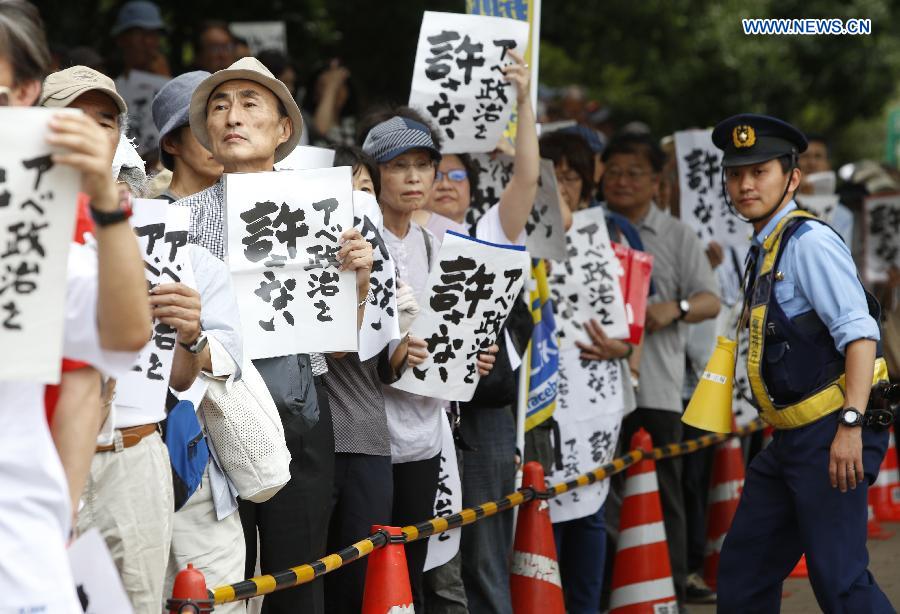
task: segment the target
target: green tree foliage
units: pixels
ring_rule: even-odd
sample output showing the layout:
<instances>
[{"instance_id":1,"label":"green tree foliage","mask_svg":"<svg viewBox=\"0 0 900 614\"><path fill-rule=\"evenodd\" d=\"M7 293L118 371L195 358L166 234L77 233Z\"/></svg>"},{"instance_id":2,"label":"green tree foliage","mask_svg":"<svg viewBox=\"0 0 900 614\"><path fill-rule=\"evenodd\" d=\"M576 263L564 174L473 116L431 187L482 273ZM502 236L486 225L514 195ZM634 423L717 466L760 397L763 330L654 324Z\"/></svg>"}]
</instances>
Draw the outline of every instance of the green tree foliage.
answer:
<instances>
[{"instance_id":1,"label":"green tree foliage","mask_svg":"<svg viewBox=\"0 0 900 614\"><path fill-rule=\"evenodd\" d=\"M899 4L887 0L815 1L657 0L586 0L582 2L546 3L542 24L541 81L550 85L584 84L593 96L612 107L619 121L646 120L659 135L692 126L708 126L733 113L748 111L774 114L795 122L807 130L830 134L844 154L880 157L880 142L859 142L859 134L871 135L874 123L881 125L885 105L896 93L895 83L900 72ZM871 36L744 36L740 19L751 17L800 18L870 18L873 30Z\"/></svg>"}]
</instances>

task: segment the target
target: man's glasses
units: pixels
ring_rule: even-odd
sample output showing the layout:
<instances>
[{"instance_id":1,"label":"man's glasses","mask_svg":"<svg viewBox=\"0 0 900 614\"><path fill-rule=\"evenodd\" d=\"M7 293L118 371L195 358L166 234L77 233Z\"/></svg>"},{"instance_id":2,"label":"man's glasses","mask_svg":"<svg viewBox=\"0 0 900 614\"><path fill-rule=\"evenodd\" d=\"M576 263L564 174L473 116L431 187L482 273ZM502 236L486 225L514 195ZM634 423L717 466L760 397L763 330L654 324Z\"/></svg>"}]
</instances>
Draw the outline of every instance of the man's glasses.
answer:
<instances>
[{"instance_id":1,"label":"man's glasses","mask_svg":"<svg viewBox=\"0 0 900 614\"><path fill-rule=\"evenodd\" d=\"M444 172L439 170L436 172L435 181L437 183L442 181L445 176L451 181L456 182L461 182L467 179L467 172L463 169L454 169Z\"/></svg>"}]
</instances>

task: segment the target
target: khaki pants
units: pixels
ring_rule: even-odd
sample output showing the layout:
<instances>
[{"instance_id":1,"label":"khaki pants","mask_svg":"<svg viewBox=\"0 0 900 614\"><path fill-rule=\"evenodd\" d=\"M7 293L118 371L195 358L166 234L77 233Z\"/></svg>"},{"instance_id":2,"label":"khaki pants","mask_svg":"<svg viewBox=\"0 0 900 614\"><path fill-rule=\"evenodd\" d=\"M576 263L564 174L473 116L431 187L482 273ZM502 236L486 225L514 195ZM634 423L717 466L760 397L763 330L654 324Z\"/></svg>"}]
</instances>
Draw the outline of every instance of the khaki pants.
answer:
<instances>
[{"instance_id":1,"label":"khaki pants","mask_svg":"<svg viewBox=\"0 0 900 614\"><path fill-rule=\"evenodd\" d=\"M174 527L166 579L166 594L170 593L176 574L190 563L204 574L209 589L243 580L246 552L243 530L237 510L221 521L217 520L209 479L209 470L207 466L200 485L187 502L174 516ZM216 606L215 612L224 614L244 612L245 602Z\"/></svg>"},{"instance_id":2,"label":"khaki pants","mask_svg":"<svg viewBox=\"0 0 900 614\"><path fill-rule=\"evenodd\" d=\"M172 520L174 507L171 468L167 449L158 433L153 433L134 446L118 452L99 452L93 457L90 475L83 496L84 505L78 517L78 531L83 532L93 527L98 528L106 542L136 614L159 614L164 606L165 596L163 592L166 568L172 535Z\"/></svg>"}]
</instances>

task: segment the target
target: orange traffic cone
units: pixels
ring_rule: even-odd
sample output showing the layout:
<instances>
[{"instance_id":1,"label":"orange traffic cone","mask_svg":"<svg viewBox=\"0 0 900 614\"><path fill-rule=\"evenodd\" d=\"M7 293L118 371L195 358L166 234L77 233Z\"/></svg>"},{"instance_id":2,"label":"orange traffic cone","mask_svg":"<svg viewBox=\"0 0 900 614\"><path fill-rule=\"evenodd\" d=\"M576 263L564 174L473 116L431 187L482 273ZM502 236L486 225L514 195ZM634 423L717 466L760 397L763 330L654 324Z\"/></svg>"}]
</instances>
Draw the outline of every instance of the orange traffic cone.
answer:
<instances>
[{"instance_id":1,"label":"orange traffic cone","mask_svg":"<svg viewBox=\"0 0 900 614\"><path fill-rule=\"evenodd\" d=\"M868 505L868 513L867 536L869 539L884 540L888 539L894 535L894 531L888 531L879 523L875 515L873 506L871 502L871 490L869 494L870 502Z\"/></svg>"},{"instance_id":2,"label":"orange traffic cone","mask_svg":"<svg viewBox=\"0 0 900 614\"><path fill-rule=\"evenodd\" d=\"M740 442L737 438L732 438L717 446L714 458L713 471L708 500L706 557L704 563L704 579L711 589L715 589L717 584L717 573L721 548L738 506L745 478L743 454Z\"/></svg>"},{"instance_id":3,"label":"orange traffic cone","mask_svg":"<svg viewBox=\"0 0 900 614\"><path fill-rule=\"evenodd\" d=\"M188 562L188 566L177 574L173 585L172 596L166 603L166 607L170 614L199 614L213 611L213 601L208 594L204 574Z\"/></svg>"},{"instance_id":4,"label":"orange traffic cone","mask_svg":"<svg viewBox=\"0 0 900 614\"><path fill-rule=\"evenodd\" d=\"M397 527L374 525L371 532L383 531L389 535L389 544L369 554L364 590L362 614L412 614L414 610L408 570L402 538L402 530Z\"/></svg>"},{"instance_id":5,"label":"orange traffic cone","mask_svg":"<svg viewBox=\"0 0 900 614\"><path fill-rule=\"evenodd\" d=\"M510 584L513 613L518 614L564 614L565 607L548 504L546 500L533 500L523 505L518 517L510 575ZM545 484L543 469L539 463L533 461L525 464L523 471L523 487L544 490Z\"/></svg>"},{"instance_id":6,"label":"orange traffic cone","mask_svg":"<svg viewBox=\"0 0 900 614\"><path fill-rule=\"evenodd\" d=\"M805 554L803 554L795 567L789 575L790 578L808 578L808 571L806 563Z\"/></svg>"},{"instance_id":7,"label":"orange traffic cone","mask_svg":"<svg viewBox=\"0 0 900 614\"><path fill-rule=\"evenodd\" d=\"M894 428L892 427L889 434L889 443L887 451L882 463L876 480L869 490L870 495L869 500L873 507L877 520L884 522L900 522L900 473L898 473L898 458L895 443Z\"/></svg>"},{"instance_id":8,"label":"orange traffic cone","mask_svg":"<svg viewBox=\"0 0 900 614\"><path fill-rule=\"evenodd\" d=\"M773 439L774 432L774 428L770 425L766 425L763 430L762 447L763 448L767 447Z\"/></svg>"},{"instance_id":9,"label":"orange traffic cone","mask_svg":"<svg viewBox=\"0 0 900 614\"><path fill-rule=\"evenodd\" d=\"M646 458L627 469L625 490L620 519L620 531L612 578L610 604L610 614L652 613L664 610L673 612L677 606L663 519L654 460ZM652 442L649 434L641 428L631 439L631 449L652 450Z\"/></svg>"}]
</instances>

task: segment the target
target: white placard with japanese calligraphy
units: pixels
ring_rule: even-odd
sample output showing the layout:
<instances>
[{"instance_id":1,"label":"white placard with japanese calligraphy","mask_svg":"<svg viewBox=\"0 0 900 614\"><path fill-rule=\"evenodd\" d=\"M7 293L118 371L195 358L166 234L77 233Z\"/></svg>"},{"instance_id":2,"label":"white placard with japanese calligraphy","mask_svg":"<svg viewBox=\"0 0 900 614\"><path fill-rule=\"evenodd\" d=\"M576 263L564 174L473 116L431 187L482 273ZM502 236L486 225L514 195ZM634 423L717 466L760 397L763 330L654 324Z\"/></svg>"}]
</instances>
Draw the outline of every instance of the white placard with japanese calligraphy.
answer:
<instances>
[{"instance_id":1,"label":"white placard with japanese calligraphy","mask_svg":"<svg viewBox=\"0 0 900 614\"><path fill-rule=\"evenodd\" d=\"M417 47L409 105L419 109L441 130L444 141L442 149L443 153L471 153L492 151L501 137L512 112L516 97L515 87L505 81L501 67L512 63L507 50L512 49L523 56L528 38L529 23L505 18L425 11Z\"/></svg>"},{"instance_id":2,"label":"white placard with japanese calligraphy","mask_svg":"<svg viewBox=\"0 0 900 614\"><path fill-rule=\"evenodd\" d=\"M543 158L540 162L540 172L538 188L531 214L526 226L526 247L533 258L546 258L561 261L566 259L565 239L553 162ZM478 178L477 187L472 193L471 204L466 214L466 221L470 227L475 227L479 219L493 206L499 204L501 194L512 178L514 165L514 157L504 154L494 155L484 153L471 155L472 162L478 169Z\"/></svg>"},{"instance_id":3,"label":"white placard with japanese calligraphy","mask_svg":"<svg viewBox=\"0 0 900 614\"><path fill-rule=\"evenodd\" d=\"M440 469L434 507L433 517L447 517L460 510L462 506L461 482L456 451L451 427L445 411L442 422L442 448L440 456ZM446 563L455 556L459 549L461 533L461 527L435 535L429 537L426 559L424 568L425 572Z\"/></svg>"},{"instance_id":4,"label":"white placard with japanese calligraphy","mask_svg":"<svg viewBox=\"0 0 900 614\"><path fill-rule=\"evenodd\" d=\"M128 135L135 141L138 152L142 155L154 150L158 147L159 134L152 117L152 102L155 96L170 79L159 75L139 70L132 70L115 79L116 90L125 101L128 108Z\"/></svg>"},{"instance_id":5,"label":"white placard with japanese calligraphy","mask_svg":"<svg viewBox=\"0 0 900 614\"><path fill-rule=\"evenodd\" d=\"M225 181L227 220L227 262L232 273L244 334L244 350L251 359L314 352L358 351L356 273L351 271L339 271L340 236L353 226L353 204L350 166L325 169L239 174L226 174Z\"/></svg>"},{"instance_id":6,"label":"white placard with japanese calligraphy","mask_svg":"<svg viewBox=\"0 0 900 614\"><path fill-rule=\"evenodd\" d=\"M284 21L263 21L259 22L233 22L228 25L231 33L246 40L251 52L254 56L265 50L277 50L285 54L288 52L286 30L286 25Z\"/></svg>"},{"instance_id":7,"label":"white placard with japanese calligraphy","mask_svg":"<svg viewBox=\"0 0 900 614\"><path fill-rule=\"evenodd\" d=\"M46 143L48 121L58 109L1 107L0 113L4 134L0 151L0 347L15 350L4 352L0 364L0 379L55 383L59 381L61 364L66 297L67 260L75 222L76 202L80 181L78 173L68 167L53 164L50 155L55 150Z\"/></svg>"},{"instance_id":8,"label":"white placard with japanese calligraphy","mask_svg":"<svg viewBox=\"0 0 900 614\"><path fill-rule=\"evenodd\" d=\"M723 196L722 189L721 161L722 153L712 142L712 129L699 130L695 129L675 133L675 149L679 179L681 220L693 228L705 245L713 240L723 246L746 243L748 231L744 223L732 213Z\"/></svg>"},{"instance_id":9,"label":"white placard with japanese calligraphy","mask_svg":"<svg viewBox=\"0 0 900 614\"><path fill-rule=\"evenodd\" d=\"M812 213L825 222L830 224L833 219L834 213L839 203L839 196L835 194L816 195L796 194L795 199L799 207Z\"/></svg>"},{"instance_id":10,"label":"white placard with japanese calligraphy","mask_svg":"<svg viewBox=\"0 0 900 614\"><path fill-rule=\"evenodd\" d=\"M373 263L370 281L371 297L366 305L363 322L359 335L359 359L364 361L378 354L389 342L400 338L399 323L396 301L396 280L395 265L383 237L383 220L380 208L374 196L365 192L353 191L354 225L373 248Z\"/></svg>"},{"instance_id":11,"label":"white placard with japanese calligraphy","mask_svg":"<svg viewBox=\"0 0 900 614\"><path fill-rule=\"evenodd\" d=\"M182 283L190 287L196 287L188 252L188 231L190 220L190 209L186 207L172 206L165 200L147 200L139 199L134 201L131 223L137 237L144 263L145 275L150 288L161 284ZM131 371L118 380L116 391L116 404L144 410L150 415L159 411L165 404L166 395L176 344L176 329L155 319L152 324L152 337L142 350Z\"/></svg>"},{"instance_id":12,"label":"white placard with japanese calligraphy","mask_svg":"<svg viewBox=\"0 0 900 614\"><path fill-rule=\"evenodd\" d=\"M413 393L453 401L470 401L480 378L477 369L477 356L496 342L498 334L522 288L530 267L529 255L524 249L487 243L452 232L446 232L437 260L429 275L425 293L419 303L421 311L412 325L410 335L428 342L429 357L420 365L408 368L393 387Z\"/></svg>"},{"instance_id":13,"label":"white placard with japanese calligraphy","mask_svg":"<svg viewBox=\"0 0 900 614\"><path fill-rule=\"evenodd\" d=\"M865 236L865 274L867 283L885 281L888 277L888 272L891 267L900 267L900 194L880 194L868 197L864 202Z\"/></svg>"},{"instance_id":14,"label":"white placard with japanese calligraphy","mask_svg":"<svg viewBox=\"0 0 900 614\"><path fill-rule=\"evenodd\" d=\"M281 161L275 163L275 170L306 170L332 167L334 161L335 151L327 148L310 146L299 145Z\"/></svg>"},{"instance_id":15,"label":"white placard with japanese calligraphy","mask_svg":"<svg viewBox=\"0 0 900 614\"><path fill-rule=\"evenodd\" d=\"M118 572L104 540L97 528L92 528L80 536L67 550L69 564L76 587L76 593L81 603L84 614L129 614L133 611Z\"/></svg>"},{"instance_id":16,"label":"white placard with japanese calligraphy","mask_svg":"<svg viewBox=\"0 0 900 614\"><path fill-rule=\"evenodd\" d=\"M564 263L558 263L553 266L548 278L554 306L560 349L574 346L575 341L591 342L584 328L585 323L593 318L601 325L608 336L615 339L627 339L630 335L627 315L619 278L624 272L620 262L611 246L603 208L598 207L579 211L573 214L573 223L566 236L569 259Z\"/></svg>"},{"instance_id":17,"label":"white placard with japanese calligraphy","mask_svg":"<svg viewBox=\"0 0 900 614\"><path fill-rule=\"evenodd\" d=\"M559 382L557 392L557 404L554 416L559 425L563 469L556 469L545 477L550 484L569 480L611 461L614 457L624 411L622 390L623 378L619 361L581 361L578 348L570 348L560 352ZM551 522L563 522L594 514L605 501L609 488L609 480L602 480L586 487L573 490L550 500Z\"/></svg>"}]
</instances>

